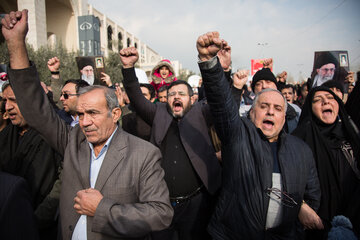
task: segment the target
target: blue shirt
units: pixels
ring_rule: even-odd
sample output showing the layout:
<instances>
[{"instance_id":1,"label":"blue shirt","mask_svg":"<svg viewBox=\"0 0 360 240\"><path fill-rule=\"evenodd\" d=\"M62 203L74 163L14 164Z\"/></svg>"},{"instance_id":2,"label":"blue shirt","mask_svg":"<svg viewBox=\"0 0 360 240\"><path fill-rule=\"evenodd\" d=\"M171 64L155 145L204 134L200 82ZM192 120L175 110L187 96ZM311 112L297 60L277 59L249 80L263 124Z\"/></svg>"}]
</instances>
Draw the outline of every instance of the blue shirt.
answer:
<instances>
[{"instance_id":1,"label":"blue shirt","mask_svg":"<svg viewBox=\"0 0 360 240\"><path fill-rule=\"evenodd\" d=\"M91 188L94 188L100 169L108 149L108 147L112 139L115 132L117 131L118 127L114 130L114 131L101 150L97 157L95 155L93 144L89 143L88 143L90 147L91 151L90 173L90 184ZM86 240L87 238L87 215L81 215L75 227L74 231L72 235L72 240Z\"/></svg>"}]
</instances>

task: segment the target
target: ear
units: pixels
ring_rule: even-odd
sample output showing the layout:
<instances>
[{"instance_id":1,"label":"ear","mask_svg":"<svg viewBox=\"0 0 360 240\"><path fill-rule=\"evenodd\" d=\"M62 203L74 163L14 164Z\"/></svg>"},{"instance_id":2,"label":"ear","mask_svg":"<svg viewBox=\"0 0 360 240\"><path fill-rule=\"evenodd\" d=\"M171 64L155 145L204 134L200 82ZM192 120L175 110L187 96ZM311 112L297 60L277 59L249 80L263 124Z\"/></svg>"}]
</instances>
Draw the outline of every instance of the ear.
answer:
<instances>
[{"instance_id":1,"label":"ear","mask_svg":"<svg viewBox=\"0 0 360 240\"><path fill-rule=\"evenodd\" d=\"M195 100L194 96L191 96L190 99L191 105L193 105L195 101Z\"/></svg>"},{"instance_id":2,"label":"ear","mask_svg":"<svg viewBox=\"0 0 360 240\"><path fill-rule=\"evenodd\" d=\"M9 119L9 115L7 111L6 110L3 114L2 118L4 119L2 120L6 120Z\"/></svg>"},{"instance_id":3,"label":"ear","mask_svg":"<svg viewBox=\"0 0 360 240\"><path fill-rule=\"evenodd\" d=\"M112 115L113 121L114 123L118 122L119 118L120 120L121 114L121 109L119 108L114 108L112 111Z\"/></svg>"},{"instance_id":4,"label":"ear","mask_svg":"<svg viewBox=\"0 0 360 240\"><path fill-rule=\"evenodd\" d=\"M252 107L249 112L249 115L252 122L254 118L254 111Z\"/></svg>"},{"instance_id":5,"label":"ear","mask_svg":"<svg viewBox=\"0 0 360 240\"><path fill-rule=\"evenodd\" d=\"M320 72L320 69L316 69L317 74L321 73Z\"/></svg>"},{"instance_id":6,"label":"ear","mask_svg":"<svg viewBox=\"0 0 360 240\"><path fill-rule=\"evenodd\" d=\"M152 104L155 100L155 97L149 100L152 102Z\"/></svg>"}]
</instances>

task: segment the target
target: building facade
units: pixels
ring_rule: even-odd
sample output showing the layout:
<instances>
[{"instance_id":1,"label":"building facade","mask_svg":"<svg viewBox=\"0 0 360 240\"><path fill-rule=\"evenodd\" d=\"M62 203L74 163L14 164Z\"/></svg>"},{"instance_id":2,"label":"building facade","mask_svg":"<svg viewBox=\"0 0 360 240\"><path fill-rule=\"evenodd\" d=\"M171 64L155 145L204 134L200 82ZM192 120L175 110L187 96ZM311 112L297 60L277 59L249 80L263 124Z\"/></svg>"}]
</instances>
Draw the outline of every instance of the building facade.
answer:
<instances>
[{"instance_id":1,"label":"building facade","mask_svg":"<svg viewBox=\"0 0 360 240\"><path fill-rule=\"evenodd\" d=\"M0 5L0 13L6 13L13 11L21 10L25 8L29 10L29 30L26 41L36 49L44 45L53 46L60 42L70 51L76 51L80 50L79 42L78 21L78 16L93 15L99 19L100 23L100 47L102 55L106 57L112 52L117 52L123 48L133 46L137 48L139 53L139 62L140 68L144 70L149 77L152 69L158 62L163 59L156 51L151 48L143 41L127 30L122 27L102 13L96 9L85 0L1 0ZM173 62L176 75L179 75L181 67L180 61L171 61Z\"/></svg>"}]
</instances>

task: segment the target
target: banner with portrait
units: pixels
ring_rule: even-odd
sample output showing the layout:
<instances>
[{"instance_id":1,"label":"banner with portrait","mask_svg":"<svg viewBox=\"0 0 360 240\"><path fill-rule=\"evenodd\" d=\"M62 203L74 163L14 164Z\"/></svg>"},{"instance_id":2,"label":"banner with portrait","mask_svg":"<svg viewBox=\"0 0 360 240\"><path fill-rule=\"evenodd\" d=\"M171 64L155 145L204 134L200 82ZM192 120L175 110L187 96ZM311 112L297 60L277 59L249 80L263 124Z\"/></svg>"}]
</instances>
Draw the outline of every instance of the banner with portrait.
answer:
<instances>
[{"instance_id":1,"label":"banner with portrait","mask_svg":"<svg viewBox=\"0 0 360 240\"><path fill-rule=\"evenodd\" d=\"M349 63L348 52L344 50L339 51L318 51L314 53L314 59L313 70L311 76L311 80L310 87L319 86L326 82L330 80L334 80L341 83L344 87L345 92L347 92L348 86L347 82L345 80L348 74L350 67Z\"/></svg>"},{"instance_id":2,"label":"banner with portrait","mask_svg":"<svg viewBox=\"0 0 360 240\"><path fill-rule=\"evenodd\" d=\"M83 68L87 66L91 66L92 67L95 79L94 80L94 85L102 85L101 80L102 75L100 74L103 72L105 72L105 64L103 56L88 56L84 57L80 56L82 57L76 57L76 60L79 71L79 73Z\"/></svg>"}]
</instances>

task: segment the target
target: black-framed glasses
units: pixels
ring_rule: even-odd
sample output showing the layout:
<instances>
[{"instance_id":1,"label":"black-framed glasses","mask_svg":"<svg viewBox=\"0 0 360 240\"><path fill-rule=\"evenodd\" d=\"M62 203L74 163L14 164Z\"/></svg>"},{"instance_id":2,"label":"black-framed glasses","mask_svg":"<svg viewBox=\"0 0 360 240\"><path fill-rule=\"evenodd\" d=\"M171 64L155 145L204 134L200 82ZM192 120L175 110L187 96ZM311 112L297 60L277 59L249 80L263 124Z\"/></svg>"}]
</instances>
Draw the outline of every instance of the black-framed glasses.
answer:
<instances>
[{"instance_id":1,"label":"black-framed glasses","mask_svg":"<svg viewBox=\"0 0 360 240\"><path fill-rule=\"evenodd\" d=\"M284 191L279 190L281 189L275 188L267 188L265 191L269 197L275 200L280 200L280 203L285 206L288 207L292 208L298 205L298 204L289 194Z\"/></svg>"},{"instance_id":2,"label":"black-framed glasses","mask_svg":"<svg viewBox=\"0 0 360 240\"><path fill-rule=\"evenodd\" d=\"M65 93L61 93L60 98L62 96L65 98L63 99L68 99L70 95L71 96L77 96L80 94L73 94Z\"/></svg>"}]
</instances>

